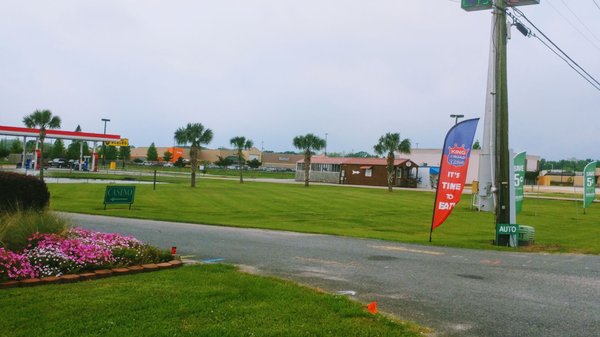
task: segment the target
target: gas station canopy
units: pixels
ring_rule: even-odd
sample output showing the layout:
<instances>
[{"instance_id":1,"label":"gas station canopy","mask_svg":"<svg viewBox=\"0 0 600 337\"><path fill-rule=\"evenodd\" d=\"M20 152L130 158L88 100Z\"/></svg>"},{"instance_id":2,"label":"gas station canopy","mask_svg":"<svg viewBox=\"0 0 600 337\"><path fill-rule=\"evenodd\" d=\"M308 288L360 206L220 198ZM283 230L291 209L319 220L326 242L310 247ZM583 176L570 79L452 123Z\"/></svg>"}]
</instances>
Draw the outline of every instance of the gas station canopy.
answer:
<instances>
[{"instance_id":1,"label":"gas station canopy","mask_svg":"<svg viewBox=\"0 0 600 337\"><path fill-rule=\"evenodd\" d=\"M66 131L60 130L48 129L46 132L46 138L75 140L92 141L120 141L120 135L84 132ZM7 135L25 137L39 137L40 129L19 127L4 126L0 125L0 135Z\"/></svg>"}]
</instances>

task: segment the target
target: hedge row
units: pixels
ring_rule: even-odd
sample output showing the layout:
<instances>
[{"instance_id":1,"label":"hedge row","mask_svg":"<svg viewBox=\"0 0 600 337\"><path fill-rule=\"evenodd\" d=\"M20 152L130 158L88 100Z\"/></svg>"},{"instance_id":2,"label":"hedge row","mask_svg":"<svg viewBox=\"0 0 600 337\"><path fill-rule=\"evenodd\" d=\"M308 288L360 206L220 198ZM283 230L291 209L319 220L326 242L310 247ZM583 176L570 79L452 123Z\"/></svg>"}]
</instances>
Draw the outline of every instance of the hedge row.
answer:
<instances>
[{"instance_id":1,"label":"hedge row","mask_svg":"<svg viewBox=\"0 0 600 337\"><path fill-rule=\"evenodd\" d=\"M46 208L49 204L50 194L46 185L43 181L33 176L29 176L17 173L0 171L0 212L10 212L18 210L33 210L40 211Z\"/></svg>"}]
</instances>

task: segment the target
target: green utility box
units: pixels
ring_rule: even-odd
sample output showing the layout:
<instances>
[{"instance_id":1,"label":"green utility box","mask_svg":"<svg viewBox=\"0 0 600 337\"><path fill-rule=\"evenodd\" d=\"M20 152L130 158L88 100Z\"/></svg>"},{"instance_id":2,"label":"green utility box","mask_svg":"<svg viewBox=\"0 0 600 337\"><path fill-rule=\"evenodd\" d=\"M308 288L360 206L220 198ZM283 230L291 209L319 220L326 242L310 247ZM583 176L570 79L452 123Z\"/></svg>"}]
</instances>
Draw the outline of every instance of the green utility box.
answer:
<instances>
[{"instance_id":1,"label":"green utility box","mask_svg":"<svg viewBox=\"0 0 600 337\"><path fill-rule=\"evenodd\" d=\"M518 242L519 230L520 225L514 224L496 224L496 238L495 243L499 246L518 247L519 241Z\"/></svg>"},{"instance_id":2,"label":"green utility box","mask_svg":"<svg viewBox=\"0 0 600 337\"><path fill-rule=\"evenodd\" d=\"M519 245L524 245L524 246L533 244L534 243L535 231L534 227L530 226L522 225L519 226L518 237Z\"/></svg>"}]
</instances>

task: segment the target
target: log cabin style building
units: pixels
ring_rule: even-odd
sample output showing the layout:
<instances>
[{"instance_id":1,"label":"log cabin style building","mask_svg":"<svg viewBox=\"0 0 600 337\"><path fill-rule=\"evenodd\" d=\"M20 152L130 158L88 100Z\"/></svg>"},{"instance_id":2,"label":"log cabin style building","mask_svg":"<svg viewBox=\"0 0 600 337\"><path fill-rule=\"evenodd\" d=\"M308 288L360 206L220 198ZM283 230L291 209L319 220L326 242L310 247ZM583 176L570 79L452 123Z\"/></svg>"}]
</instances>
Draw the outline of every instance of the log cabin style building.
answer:
<instances>
[{"instance_id":1,"label":"log cabin style building","mask_svg":"<svg viewBox=\"0 0 600 337\"><path fill-rule=\"evenodd\" d=\"M337 184L363 185L378 186L387 186L387 162L385 158L358 158L315 156L311 157L310 182L321 182ZM395 169L394 186L399 187L417 187L418 167L416 163L408 159L395 159L394 163ZM296 169L295 180L300 181L304 181L304 159L296 161Z\"/></svg>"}]
</instances>

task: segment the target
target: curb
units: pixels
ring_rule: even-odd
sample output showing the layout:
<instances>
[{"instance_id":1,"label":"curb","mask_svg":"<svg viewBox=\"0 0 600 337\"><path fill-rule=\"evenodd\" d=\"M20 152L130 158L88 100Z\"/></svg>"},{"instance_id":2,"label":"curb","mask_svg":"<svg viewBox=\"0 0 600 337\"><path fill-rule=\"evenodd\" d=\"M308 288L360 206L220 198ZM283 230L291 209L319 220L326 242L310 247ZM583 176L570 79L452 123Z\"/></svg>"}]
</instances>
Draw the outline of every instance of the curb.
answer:
<instances>
[{"instance_id":1,"label":"curb","mask_svg":"<svg viewBox=\"0 0 600 337\"><path fill-rule=\"evenodd\" d=\"M86 281L114 276L134 274L142 272L149 272L180 267L184 264L181 260L172 260L167 262L155 264L148 264L133 266L118 268L96 270L92 272L86 271L79 274L70 274L59 276L53 276L38 278L25 279L17 281L18 280L12 280L0 283L0 289L5 289L21 287L30 287L49 284L54 284L73 283L82 281Z\"/></svg>"}]
</instances>

